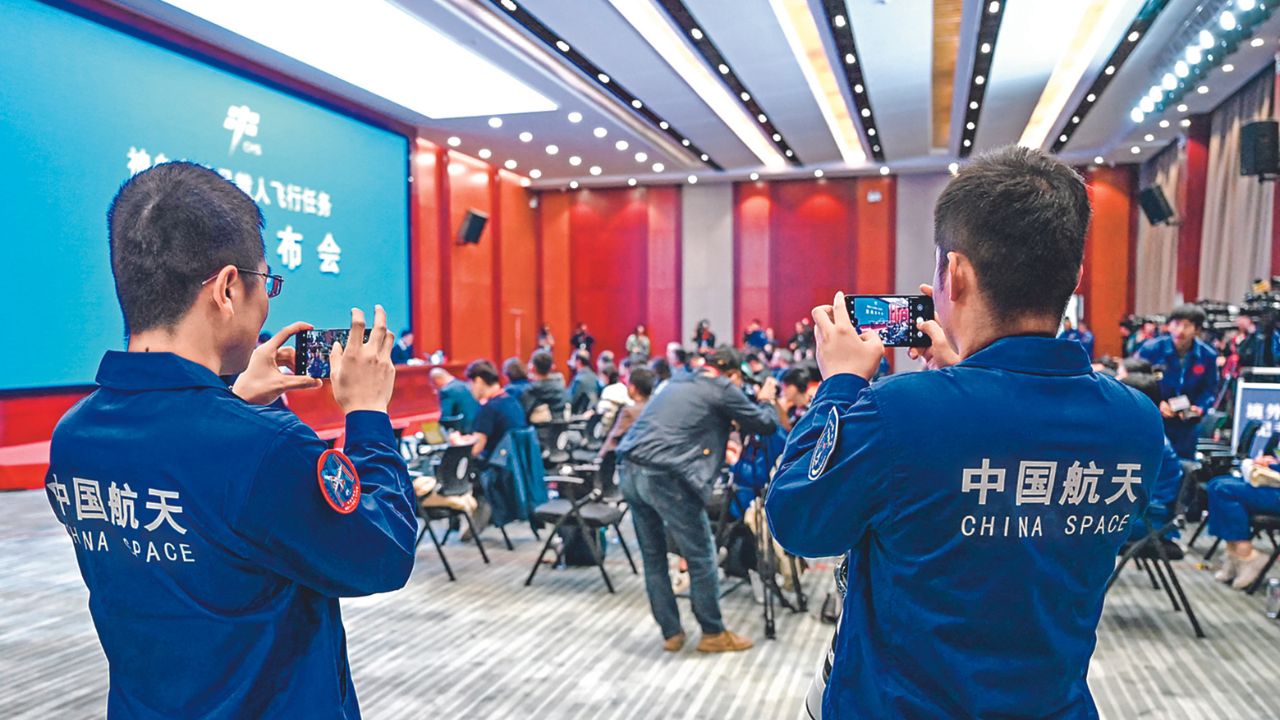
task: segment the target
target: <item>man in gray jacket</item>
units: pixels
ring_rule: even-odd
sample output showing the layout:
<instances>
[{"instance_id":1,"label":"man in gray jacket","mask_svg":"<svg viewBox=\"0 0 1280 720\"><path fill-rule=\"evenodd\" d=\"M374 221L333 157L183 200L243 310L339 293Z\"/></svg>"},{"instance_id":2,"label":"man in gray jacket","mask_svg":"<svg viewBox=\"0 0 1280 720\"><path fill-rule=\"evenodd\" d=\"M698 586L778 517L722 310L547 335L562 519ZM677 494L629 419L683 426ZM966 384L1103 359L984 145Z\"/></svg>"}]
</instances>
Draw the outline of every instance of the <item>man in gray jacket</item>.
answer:
<instances>
[{"instance_id":1,"label":"man in gray jacket","mask_svg":"<svg viewBox=\"0 0 1280 720\"><path fill-rule=\"evenodd\" d=\"M667 565L667 531L688 563L693 611L703 633L697 649L702 652L723 652L749 649L753 642L726 630L721 619L715 545L705 507L722 466L732 422L744 433L774 433L777 427L776 384L770 377L758 392L758 404L744 395L740 353L722 345L699 371L674 375L662 393L654 396L619 446L623 493L630 506L645 570L646 589L653 614L662 631L666 651L680 651L685 639Z\"/></svg>"}]
</instances>

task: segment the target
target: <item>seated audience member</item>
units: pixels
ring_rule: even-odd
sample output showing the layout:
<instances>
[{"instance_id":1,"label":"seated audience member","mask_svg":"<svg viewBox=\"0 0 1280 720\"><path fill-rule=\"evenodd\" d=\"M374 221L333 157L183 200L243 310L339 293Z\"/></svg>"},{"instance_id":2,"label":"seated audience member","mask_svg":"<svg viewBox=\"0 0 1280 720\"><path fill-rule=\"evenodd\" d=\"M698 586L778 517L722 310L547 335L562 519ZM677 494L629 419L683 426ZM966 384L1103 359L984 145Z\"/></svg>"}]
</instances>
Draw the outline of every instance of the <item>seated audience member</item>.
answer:
<instances>
[{"instance_id":1,"label":"seated audience member","mask_svg":"<svg viewBox=\"0 0 1280 720\"><path fill-rule=\"evenodd\" d=\"M762 327L761 321L757 319L753 319L744 331L742 338L742 342L744 350L749 352L753 350L757 352L762 351L767 343L766 334Z\"/></svg>"},{"instance_id":2,"label":"seated audience member","mask_svg":"<svg viewBox=\"0 0 1280 720\"><path fill-rule=\"evenodd\" d=\"M1280 514L1280 487L1261 485L1255 486L1247 477L1219 476L1208 484L1209 532L1226 542L1227 551L1223 566L1213 577L1221 582L1230 583L1237 589L1247 589L1256 581L1269 556L1253 547L1249 515L1259 513ZM1263 455L1254 459L1252 465L1261 474L1271 471L1280 473L1280 460L1271 455Z\"/></svg>"},{"instance_id":3,"label":"seated audience member","mask_svg":"<svg viewBox=\"0 0 1280 720\"><path fill-rule=\"evenodd\" d=\"M518 401L530 385L528 374L525 366L518 357L510 357L503 364L503 373L508 381L504 389L510 396Z\"/></svg>"},{"instance_id":4,"label":"seated audience member","mask_svg":"<svg viewBox=\"0 0 1280 720\"><path fill-rule=\"evenodd\" d=\"M568 401L568 397L563 376L553 371L554 362L550 352L539 350L532 355L529 364L529 369L532 381L529 386L520 396L520 402L530 423L548 422L554 419L564 419Z\"/></svg>"},{"instance_id":5,"label":"seated audience member","mask_svg":"<svg viewBox=\"0 0 1280 720\"><path fill-rule=\"evenodd\" d=\"M652 370L639 366L632 372L626 389L630 403L621 407L618 411L598 454L598 459L602 459L607 453L616 450L623 437L640 416L654 391L656 377Z\"/></svg>"},{"instance_id":6,"label":"seated audience member","mask_svg":"<svg viewBox=\"0 0 1280 720\"><path fill-rule=\"evenodd\" d=\"M578 351L571 360L571 369L574 373L569 389L569 394L571 410L575 416L593 411L599 400L600 386L599 378L591 367L590 355L583 351Z\"/></svg>"},{"instance_id":7,"label":"seated audience member","mask_svg":"<svg viewBox=\"0 0 1280 720\"><path fill-rule=\"evenodd\" d=\"M1185 304L1173 309L1168 324L1170 334L1147 341L1138 351L1137 356L1164 368L1160 381L1161 399L1159 407L1164 420L1166 433L1179 456L1185 459L1194 459L1198 424L1206 411L1213 406L1218 386L1217 353L1197 336L1204 326L1206 319L1205 310L1195 305ZM1176 403L1186 404L1186 409L1178 410Z\"/></svg>"},{"instance_id":8,"label":"seated audience member","mask_svg":"<svg viewBox=\"0 0 1280 720\"><path fill-rule=\"evenodd\" d=\"M1150 490L1150 502L1144 514L1135 514L1131 519L1130 539L1135 541L1144 538L1150 531L1166 524L1172 517L1181 487L1183 477L1182 466L1176 453L1166 436L1161 467ZM1158 406L1160 401L1159 385L1148 364L1145 370L1140 366L1143 361L1135 361L1130 366L1138 369L1127 371L1122 383L1139 391ZM1173 529L1163 540L1171 559L1182 557L1183 551L1174 541L1180 533Z\"/></svg>"},{"instance_id":9,"label":"seated audience member","mask_svg":"<svg viewBox=\"0 0 1280 720\"><path fill-rule=\"evenodd\" d=\"M669 370L673 374L689 370L690 353L679 343L675 341L668 343L666 351L666 358Z\"/></svg>"},{"instance_id":10,"label":"seated audience member","mask_svg":"<svg viewBox=\"0 0 1280 720\"><path fill-rule=\"evenodd\" d=\"M391 358L393 363L399 365L406 364L415 357L413 345L414 337L411 330L405 328L391 350Z\"/></svg>"},{"instance_id":11,"label":"seated audience member","mask_svg":"<svg viewBox=\"0 0 1280 720\"><path fill-rule=\"evenodd\" d=\"M502 388L496 368L487 360L475 360L466 367L465 376L471 381L470 390L480 405L475 418L473 433L458 439L460 443L472 443L471 454L486 461L509 431L528 427L524 412L519 402Z\"/></svg>"},{"instance_id":12,"label":"seated audience member","mask_svg":"<svg viewBox=\"0 0 1280 720\"><path fill-rule=\"evenodd\" d=\"M1134 389L1095 373L1078 343L1055 339L1060 318L1079 280L1091 210L1085 182L1070 166L1038 150L1012 146L971 159L945 187L934 208L935 282L920 289L934 298L936 319L917 323L933 344L911 353L926 360L928 370L895 375L871 385L885 348L876 333L856 334L842 293L813 311L823 382L805 416L793 428L765 504L773 536L787 551L803 557L849 556L848 582L822 706L824 718L1096 718L1087 677L1106 589L1131 513L1143 511L1164 459L1160 413Z\"/></svg>"},{"instance_id":13,"label":"seated audience member","mask_svg":"<svg viewBox=\"0 0 1280 720\"><path fill-rule=\"evenodd\" d=\"M650 362L649 369L654 373L655 379L655 385L653 393L655 395L662 390L664 386L672 377L672 368L667 358L659 357L654 359Z\"/></svg>"},{"instance_id":14,"label":"seated audience member","mask_svg":"<svg viewBox=\"0 0 1280 720\"><path fill-rule=\"evenodd\" d=\"M596 407L597 413L601 414L603 426L607 429L613 422L617 412L631 403L627 384L621 381L621 377L617 368L611 365L603 368L602 373L606 383L600 395L600 399Z\"/></svg>"},{"instance_id":15,"label":"seated audience member","mask_svg":"<svg viewBox=\"0 0 1280 720\"><path fill-rule=\"evenodd\" d=\"M467 385L450 374L447 370L438 367L431 369L429 377L438 390L441 419L460 418L453 423L451 428L465 434L471 432L475 416L479 409L479 405Z\"/></svg>"},{"instance_id":16,"label":"seated audience member","mask_svg":"<svg viewBox=\"0 0 1280 720\"><path fill-rule=\"evenodd\" d=\"M596 358L595 368L598 384L603 387L604 368L608 366L617 366L615 353L611 350L603 350Z\"/></svg>"},{"instance_id":17,"label":"seated audience member","mask_svg":"<svg viewBox=\"0 0 1280 720\"><path fill-rule=\"evenodd\" d=\"M785 348L780 348L774 352L769 361L769 368L771 373L775 379L780 381L783 375L794 364L794 356L792 352Z\"/></svg>"},{"instance_id":18,"label":"seated audience member","mask_svg":"<svg viewBox=\"0 0 1280 720\"><path fill-rule=\"evenodd\" d=\"M632 361L643 363L649 360L651 349L651 343L644 325L641 324L636 326L632 334L628 336L625 344L625 348Z\"/></svg>"}]
</instances>

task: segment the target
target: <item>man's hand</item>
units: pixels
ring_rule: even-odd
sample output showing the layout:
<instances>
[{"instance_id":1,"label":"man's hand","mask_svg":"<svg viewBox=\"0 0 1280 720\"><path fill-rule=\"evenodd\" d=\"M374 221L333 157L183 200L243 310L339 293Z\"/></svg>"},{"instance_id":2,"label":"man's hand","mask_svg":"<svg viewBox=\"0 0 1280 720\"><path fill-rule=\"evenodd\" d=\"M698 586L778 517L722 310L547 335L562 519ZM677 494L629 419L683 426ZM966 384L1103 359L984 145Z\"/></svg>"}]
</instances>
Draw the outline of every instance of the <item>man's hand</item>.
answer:
<instances>
[{"instance_id":1,"label":"man's hand","mask_svg":"<svg viewBox=\"0 0 1280 720\"><path fill-rule=\"evenodd\" d=\"M1162 416L1167 419L1175 417L1175 413L1167 401L1161 401L1159 405L1159 409Z\"/></svg>"},{"instance_id":2,"label":"man's hand","mask_svg":"<svg viewBox=\"0 0 1280 720\"><path fill-rule=\"evenodd\" d=\"M1253 460L1254 464L1269 467L1277 462L1277 458L1271 455L1262 454Z\"/></svg>"},{"instance_id":3,"label":"man's hand","mask_svg":"<svg viewBox=\"0 0 1280 720\"><path fill-rule=\"evenodd\" d=\"M757 393L757 400L765 402L774 402L778 396L778 388L776 379L770 376L761 384Z\"/></svg>"},{"instance_id":4,"label":"man's hand","mask_svg":"<svg viewBox=\"0 0 1280 720\"><path fill-rule=\"evenodd\" d=\"M832 305L815 307L812 312L815 327L816 353L819 368L824 379L840 374L854 374L869 381L875 376L884 355L884 346L876 331L867 331L859 335L854 329L843 292L837 292Z\"/></svg>"},{"instance_id":5,"label":"man's hand","mask_svg":"<svg viewBox=\"0 0 1280 720\"><path fill-rule=\"evenodd\" d=\"M284 343L295 334L313 328L309 323L297 322L288 326L253 351L247 368L237 379L232 389L235 394L247 402L254 404L265 405L273 403L284 393L290 390L318 388L323 384L321 380L304 375L289 375L280 371L280 366L292 367L294 362L294 349L282 347Z\"/></svg>"},{"instance_id":6,"label":"man's hand","mask_svg":"<svg viewBox=\"0 0 1280 720\"><path fill-rule=\"evenodd\" d=\"M395 369L389 357L395 340L388 330L384 308L378 304L375 310L375 322L367 342L362 341L365 329L365 316L361 310L353 308L351 325L347 347L335 342L330 354L330 364L334 399L346 414L363 409L386 413L394 388Z\"/></svg>"},{"instance_id":7,"label":"man's hand","mask_svg":"<svg viewBox=\"0 0 1280 720\"><path fill-rule=\"evenodd\" d=\"M914 359L923 359L928 369L937 369L954 365L960 362L961 358L958 352L950 343L939 323L935 320L924 321L917 319L917 328L925 333L931 339L931 346L923 348L909 348L909 356ZM933 298L933 289L930 285L922 284L919 289L923 295Z\"/></svg>"}]
</instances>

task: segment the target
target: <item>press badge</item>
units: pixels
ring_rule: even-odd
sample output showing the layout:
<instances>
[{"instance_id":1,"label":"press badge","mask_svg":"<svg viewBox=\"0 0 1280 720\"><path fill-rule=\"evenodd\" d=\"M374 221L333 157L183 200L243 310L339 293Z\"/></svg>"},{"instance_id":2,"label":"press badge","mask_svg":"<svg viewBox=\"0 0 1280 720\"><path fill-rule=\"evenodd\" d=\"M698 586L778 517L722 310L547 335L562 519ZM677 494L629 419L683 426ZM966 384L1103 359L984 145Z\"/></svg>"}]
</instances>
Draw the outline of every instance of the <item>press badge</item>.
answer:
<instances>
[{"instance_id":1,"label":"press badge","mask_svg":"<svg viewBox=\"0 0 1280 720\"><path fill-rule=\"evenodd\" d=\"M361 489L358 475L350 459L338 450L330 449L323 452L317 464L318 482L323 496L330 506L339 514L350 514L355 510L359 503Z\"/></svg>"},{"instance_id":2,"label":"press badge","mask_svg":"<svg viewBox=\"0 0 1280 720\"><path fill-rule=\"evenodd\" d=\"M838 410L833 407L830 411L822 433L814 448L808 475L810 480L816 480L826 469L837 445L840 420Z\"/></svg>"}]
</instances>

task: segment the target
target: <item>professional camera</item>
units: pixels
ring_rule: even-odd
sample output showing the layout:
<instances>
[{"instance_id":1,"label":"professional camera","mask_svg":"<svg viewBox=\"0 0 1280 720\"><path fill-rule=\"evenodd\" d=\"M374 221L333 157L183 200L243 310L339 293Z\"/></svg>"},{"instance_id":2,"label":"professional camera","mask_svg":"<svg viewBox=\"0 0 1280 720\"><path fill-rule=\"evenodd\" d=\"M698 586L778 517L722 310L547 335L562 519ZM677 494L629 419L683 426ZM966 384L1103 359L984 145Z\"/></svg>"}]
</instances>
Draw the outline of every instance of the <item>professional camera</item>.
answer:
<instances>
[{"instance_id":1,"label":"professional camera","mask_svg":"<svg viewBox=\"0 0 1280 720\"><path fill-rule=\"evenodd\" d=\"M1273 276L1269 280L1255 279L1250 292L1245 295L1245 302L1242 312L1252 318L1258 326L1257 335L1261 339L1260 356L1256 360L1261 366L1270 367L1275 366L1277 359L1274 355L1274 337L1280 316L1280 276Z\"/></svg>"}]
</instances>

